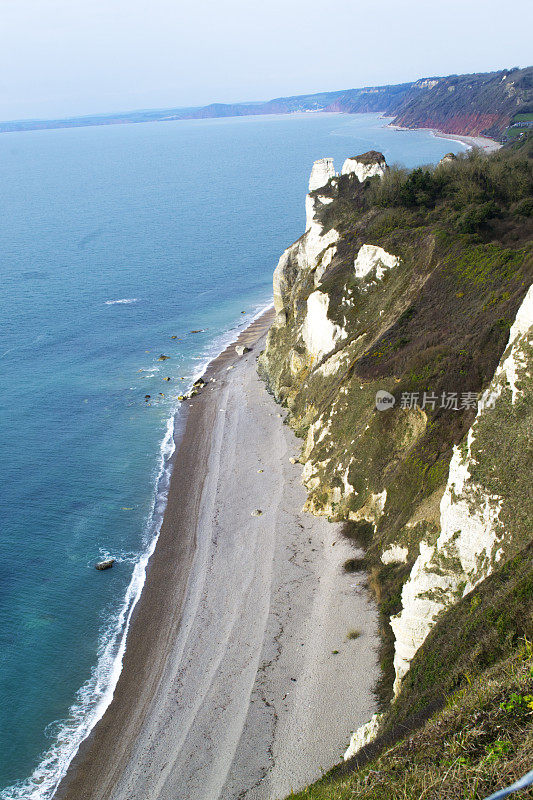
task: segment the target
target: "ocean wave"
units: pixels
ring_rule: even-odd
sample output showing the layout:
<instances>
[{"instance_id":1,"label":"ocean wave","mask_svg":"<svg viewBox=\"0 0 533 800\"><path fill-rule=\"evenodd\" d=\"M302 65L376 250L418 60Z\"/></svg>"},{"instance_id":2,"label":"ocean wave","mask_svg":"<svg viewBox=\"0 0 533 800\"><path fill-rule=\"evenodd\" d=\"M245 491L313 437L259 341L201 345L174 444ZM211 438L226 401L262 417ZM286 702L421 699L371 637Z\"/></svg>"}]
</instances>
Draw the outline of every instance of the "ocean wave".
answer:
<instances>
[{"instance_id":1,"label":"ocean wave","mask_svg":"<svg viewBox=\"0 0 533 800\"><path fill-rule=\"evenodd\" d=\"M130 304L134 303L139 302L139 298L122 298L124 299L108 300L104 302L105 305L126 304Z\"/></svg>"},{"instance_id":2,"label":"ocean wave","mask_svg":"<svg viewBox=\"0 0 533 800\"><path fill-rule=\"evenodd\" d=\"M121 672L127 636L133 612L140 597L146 577L146 570L149 559L154 552L166 503L171 471L171 458L175 450L174 433L175 412L167 422L165 434L160 447L160 457L150 521L147 527L145 551L135 560L132 576L120 611L108 623L100 638L97 665L93 668L91 676L79 690L65 720L54 722L47 726L46 734L55 741L42 756L39 764L30 777L0 791L0 800L51 800L81 744L102 717L110 704ZM125 554L119 560L128 562L132 554Z\"/></svg>"}]
</instances>

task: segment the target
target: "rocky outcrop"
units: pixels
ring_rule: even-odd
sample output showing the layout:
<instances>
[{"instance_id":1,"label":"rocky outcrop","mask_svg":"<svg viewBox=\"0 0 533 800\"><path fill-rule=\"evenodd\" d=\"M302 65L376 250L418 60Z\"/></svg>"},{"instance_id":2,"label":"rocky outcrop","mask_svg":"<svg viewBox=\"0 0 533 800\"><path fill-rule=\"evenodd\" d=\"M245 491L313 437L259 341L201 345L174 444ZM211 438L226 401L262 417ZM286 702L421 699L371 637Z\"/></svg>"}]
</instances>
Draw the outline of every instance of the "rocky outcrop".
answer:
<instances>
[{"instance_id":1,"label":"rocky outcrop","mask_svg":"<svg viewBox=\"0 0 533 800\"><path fill-rule=\"evenodd\" d=\"M326 231L320 221L320 212L322 207L331 203L333 199L315 193L332 179L336 177L332 158L325 158L314 162L309 181L309 193L306 198L306 230L303 236L283 253L274 272L273 285L274 303L276 314L276 324L281 325L285 324L287 312L288 298L292 284L296 276L302 271L313 273L315 286L319 284L320 280L336 253L337 231L332 229Z\"/></svg>"},{"instance_id":2,"label":"rocky outcrop","mask_svg":"<svg viewBox=\"0 0 533 800\"><path fill-rule=\"evenodd\" d=\"M382 177L387 169L386 160L382 153L375 151L370 151L362 155L348 158L344 161L341 172L342 175L354 174L361 183L368 178L376 176Z\"/></svg>"},{"instance_id":3,"label":"rocky outcrop","mask_svg":"<svg viewBox=\"0 0 533 800\"><path fill-rule=\"evenodd\" d=\"M95 569L102 571L112 568L116 560L115 558L110 558L100 561L95 564Z\"/></svg>"},{"instance_id":4,"label":"rocky outcrop","mask_svg":"<svg viewBox=\"0 0 533 800\"><path fill-rule=\"evenodd\" d=\"M381 280L387 270L397 266L400 262L399 257L386 252L383 248L374 245L364 244L359 250L354 263L355 276L358 278L365 278L372 272L376 280Z\"/></svg>"},{"instance_id":5,"label":"rocky outcrop","mask_svg":"<svg viewBox=\"0 0 533 800\"><path fill-rule=\"evenodd\" d=\"M352 735L349 746L343 756L345 761L351 758L365 746L374 740L378 734L383 716L383 714L374 714L369 722L358 728Z\"/></svg>"}]
</instances>

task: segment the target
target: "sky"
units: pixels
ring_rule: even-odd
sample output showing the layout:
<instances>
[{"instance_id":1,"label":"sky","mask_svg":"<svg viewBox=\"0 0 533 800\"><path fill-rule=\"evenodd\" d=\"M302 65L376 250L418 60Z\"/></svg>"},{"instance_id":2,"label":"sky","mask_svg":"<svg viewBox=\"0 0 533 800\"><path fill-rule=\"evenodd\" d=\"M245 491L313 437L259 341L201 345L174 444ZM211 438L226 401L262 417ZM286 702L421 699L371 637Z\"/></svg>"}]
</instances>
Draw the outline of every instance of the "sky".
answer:
<instances>
[{"instance_id":1,"label":"sky","mask_svg":"<svg viewBox=\"0 0 533 800\"><path fill-rule=\"evenodd\" d=\"M61 0L0 0L0 119L46 118L148 108L161 108L268 99L279 96L402 82L428 76L491 70L531 64L532 0L514 0L512 4L491 0L311 0Z\"/></svg>"}]
</instances>

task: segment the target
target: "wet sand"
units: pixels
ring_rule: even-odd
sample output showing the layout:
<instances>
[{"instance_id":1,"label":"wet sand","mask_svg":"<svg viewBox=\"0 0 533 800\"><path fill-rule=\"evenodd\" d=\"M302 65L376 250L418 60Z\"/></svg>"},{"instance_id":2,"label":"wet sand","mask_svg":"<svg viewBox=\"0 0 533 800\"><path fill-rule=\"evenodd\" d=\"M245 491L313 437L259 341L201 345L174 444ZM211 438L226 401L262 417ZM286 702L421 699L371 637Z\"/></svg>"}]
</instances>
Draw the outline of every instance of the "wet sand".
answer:
<instances>
[{"instance_id":1,"label":"wet sand","mask_svg":"<svg viewBox=\"0 0 533 800\"><path fill-rule=\"evenodd\" d=\"M304 786L341 759L352 729L367 721L375 710L372 687L377 675L377 615L363 588L364 576L344 573L343 562L354 554L354 548L341 538L339 526L300 511L305 500L300 465L289 463L301 446L281 417L284 413L268 394L257 374L256 361L273 314L269 311L238 337L253 350L239 358L233 345L211 363L204 377L208 384L187 405L186 429L176 454L166 510L157 547L149 565L146 583L131 626L122 672L111 705L74 760L55 797L65 800L274 800ZM351 628L363 632L357 640L346 639Z\"/></svg>"},{"instance_id":2,"label":"wet sand","mask_svg":"<svg viewBox=\"0 0 533 800\"><path fill-rule=\"evenodd\" d=\"M458 134L445 133L437 129L427 128L408 128L390 123L387 126L397 130L407 131L408 130L423 130L431 132L436 137L460 142L467 145L471 148L480 149L487 153L491 153L499 150L502 146L500 143L487 137L479 136L473 136Z\"/></svg>"}]
</instances>

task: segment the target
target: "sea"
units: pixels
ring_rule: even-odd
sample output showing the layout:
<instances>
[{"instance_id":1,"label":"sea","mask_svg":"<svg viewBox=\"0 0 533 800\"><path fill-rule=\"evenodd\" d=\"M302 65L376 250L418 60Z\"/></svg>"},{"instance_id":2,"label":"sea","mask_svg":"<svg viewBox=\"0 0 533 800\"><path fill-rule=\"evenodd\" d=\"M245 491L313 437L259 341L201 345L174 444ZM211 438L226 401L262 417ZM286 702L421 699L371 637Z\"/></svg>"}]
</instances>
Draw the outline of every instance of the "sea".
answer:
<instances>
[{"instance_id":1,"label":"sea","mask_svg":"<svg viewBox=\"0 0 533 800\"><path fill-rule=\"evenodd\" d=\"M421 131L394 131L380 115L301 114L147 123L10 133L0 135L0 282L2 323L0 327L0 553L0 800L50 799L78 747L108 706L120 672L130 617L142 589L147 561L156 543L170 472L170 461L182 424L177 396L187 390L206 364L271 302L272 273L282 251L303 232L307 184L313 160L331 155L339 170L345 157L375 149L383 151L388 162L411 166L435 162L448 152L465 150L465 145ZM117 560L112 570L96 571L95 563L110 556Z\"/></svg>"}]
</instances>

